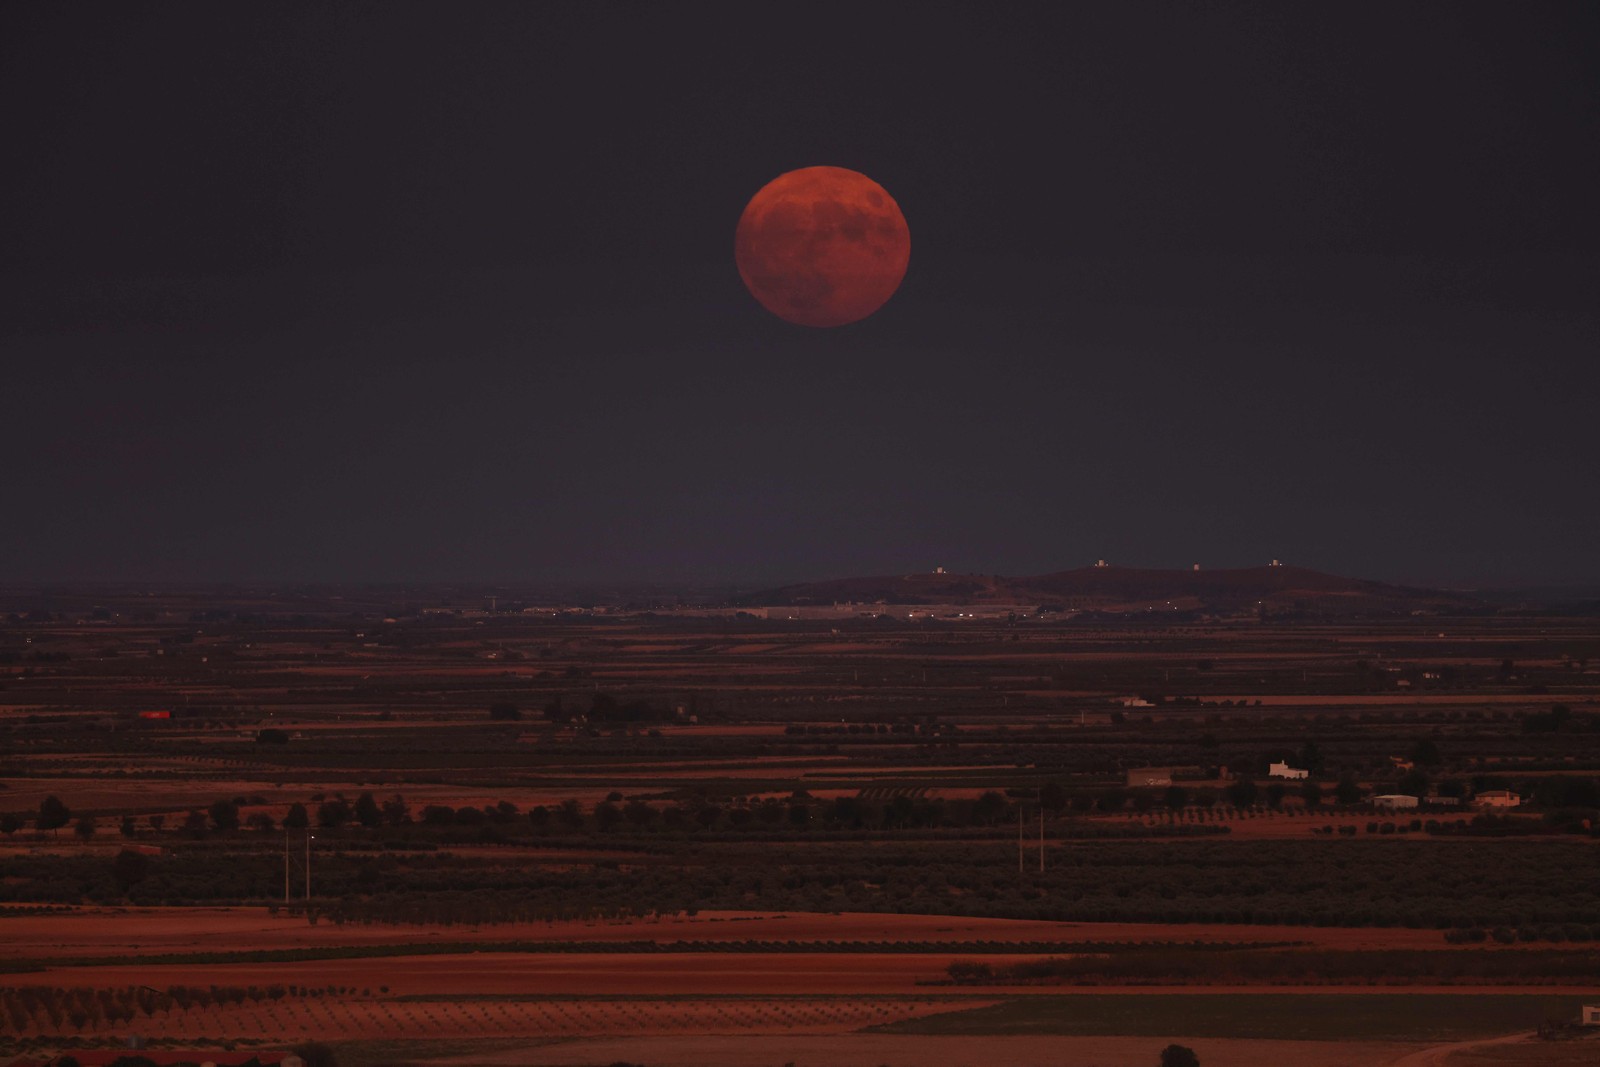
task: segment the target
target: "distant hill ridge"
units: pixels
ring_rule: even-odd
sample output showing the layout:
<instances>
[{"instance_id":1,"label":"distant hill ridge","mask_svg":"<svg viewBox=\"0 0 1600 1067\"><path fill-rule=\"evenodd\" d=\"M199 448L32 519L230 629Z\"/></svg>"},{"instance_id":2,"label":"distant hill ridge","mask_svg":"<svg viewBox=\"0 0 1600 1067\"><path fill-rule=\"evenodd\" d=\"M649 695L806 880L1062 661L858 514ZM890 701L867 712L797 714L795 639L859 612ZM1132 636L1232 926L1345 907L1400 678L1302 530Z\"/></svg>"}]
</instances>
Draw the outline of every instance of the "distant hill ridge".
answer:
<instances>
[{"instance_id":1,"label":"distant hill ridge","mask_svg":"<svg viewBox=\"0 0 1600 1067\"><path fill-rule=\"evenodd\" d=\"M1386 610L1423 609L1474 604L1466 595L1332 575L1305 568L1275 564L1250 568L1182 570L1099 565L1028 577L942 573L836 579L792 585L752 594L740 601L748 606L798 606L842 603L957 604L1014 603L1084 609L1123 610L1170 602L1175 606L1239 609L1257 602L1280 609L1298 604L1315 609Z\"/></svg>"}]
</instances>

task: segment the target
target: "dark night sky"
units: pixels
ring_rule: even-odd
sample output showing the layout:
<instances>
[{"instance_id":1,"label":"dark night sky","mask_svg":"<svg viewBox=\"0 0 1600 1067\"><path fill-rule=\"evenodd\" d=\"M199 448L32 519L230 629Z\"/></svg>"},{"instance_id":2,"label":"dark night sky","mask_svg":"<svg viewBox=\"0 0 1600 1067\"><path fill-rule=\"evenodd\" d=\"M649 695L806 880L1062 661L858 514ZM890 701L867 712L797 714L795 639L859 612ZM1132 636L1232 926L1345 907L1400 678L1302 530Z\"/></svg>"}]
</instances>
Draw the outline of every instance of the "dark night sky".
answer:
<instances>
[{"instance_id":1,"label":"dark night sky","mask_svg":"<svg viewBox=\"0 0 1600 1067\"><path fill-rule=\"evenodd\" d=\"M0 326L6 444L0 526L0 580L768 580L931 569L1037 574L1105 558L1134 565L1253 565L1270 557L1362 577L1464 583L1599 581L1600 5L1520 3L1106 3L1091 5L864 5L11 3L0 20L0 133L4 138ZM746 293L733 266L732 231L747 198L780 172L818 163L863 170L894 194L912 227L911 267L897 297L866 322L821 332L777 321Z\"/></svg>"}]
</instances>

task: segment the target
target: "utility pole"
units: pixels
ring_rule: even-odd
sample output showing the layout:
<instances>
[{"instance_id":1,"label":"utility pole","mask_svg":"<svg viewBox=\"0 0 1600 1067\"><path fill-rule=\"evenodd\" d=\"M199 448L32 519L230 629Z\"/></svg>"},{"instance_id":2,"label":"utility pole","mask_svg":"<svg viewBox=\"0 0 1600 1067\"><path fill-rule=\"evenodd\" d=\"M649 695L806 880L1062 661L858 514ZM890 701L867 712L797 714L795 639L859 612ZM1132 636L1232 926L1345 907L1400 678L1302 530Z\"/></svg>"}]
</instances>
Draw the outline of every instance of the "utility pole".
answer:
<instances>
[{"instance_id":1,"label":"utility pole","mask_svg":"<svg viewBox=\"0 0 1600 1067\"><path fill-rule=\"evenodd\" d=\"M1024 875L1024 842L1023 805L1019 800L1018 807L1018 858L1019 876Z\"/></svg>"},{"instance_id":2,"label":"utility pole","mask_svg":"<svg viewBox=\"0 0 1600 1067\"><path fill-rule=\"evenodd\" d=\"M1044 827L1044 810L1042 804L1039 813L1039 872L1042 876L1045 872Z\"/></svg>"},{"instance_id":3,"label":"utility pole","mask_svg":"<svg viewBox=\"0 0 1600 1067\"><path fill-rule=\"evenodd\" d=\"M289 840L289 832L287 827L284 832L284 903L288 906L290 899L290 863Z\"/></svg>"},{"instance_id":4,"label":"utility pole","mask_svg":"<svg viewBox=\"0 0 1600 1067\"><path fill-rule=\"evenodd\" d=\"M312 887L311 862L311 843L314 837L308 830L305 845L305 869L306 873L305 890L305 900L309 906L311 898Z\"/></svg>"}]
</instances>

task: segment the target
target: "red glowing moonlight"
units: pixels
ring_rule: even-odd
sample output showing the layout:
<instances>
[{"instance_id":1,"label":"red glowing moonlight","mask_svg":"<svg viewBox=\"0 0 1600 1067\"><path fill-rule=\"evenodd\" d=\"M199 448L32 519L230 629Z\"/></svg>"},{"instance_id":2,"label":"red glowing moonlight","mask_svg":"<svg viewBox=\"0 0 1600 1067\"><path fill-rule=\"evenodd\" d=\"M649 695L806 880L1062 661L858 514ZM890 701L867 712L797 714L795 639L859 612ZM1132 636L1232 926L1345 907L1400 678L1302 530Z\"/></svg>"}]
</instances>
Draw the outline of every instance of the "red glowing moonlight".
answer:
<instances>
[{"instance_id":1,"label":"red glowing moonlight","mask_svg":"<svg viewBox=\"0 0 1600 1067\"><path fill-rule=\"evenodd\" d=\"M874 313L894 294L904 276L909 259L910 233L898 205L881 186L861 173L842 168L819 165L782 174L757 192L741 215L734 239L737 268L748 289L765 308L787 321L813 327L834 327L858 321Z\"/></svg>"}]
</instances>

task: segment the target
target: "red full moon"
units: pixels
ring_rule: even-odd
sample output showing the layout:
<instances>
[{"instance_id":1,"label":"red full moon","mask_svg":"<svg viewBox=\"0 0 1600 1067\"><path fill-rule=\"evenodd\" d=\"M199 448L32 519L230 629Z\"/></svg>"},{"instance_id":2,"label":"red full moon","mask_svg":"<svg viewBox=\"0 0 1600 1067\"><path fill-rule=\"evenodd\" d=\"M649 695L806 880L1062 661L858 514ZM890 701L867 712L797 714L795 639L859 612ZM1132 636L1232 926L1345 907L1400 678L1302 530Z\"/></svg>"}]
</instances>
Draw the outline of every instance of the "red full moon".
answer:
<instances>
[{"instance_id":1,"label":"red full moon","mask_svg":"<svg viewBox=\"0 0 1600 1067\"><path fill-rule=\"evenodd\" d=\"M910 242L908 227L898 205L881 186L863 174L839 167L817 166L784 173L759 190L743 211L735 234L735 253L738 270L749 291L768 311L792 323L815 327L835 327L858 321L878 310L896 292L908 266Z\"/></svg>"}]
</instances>

